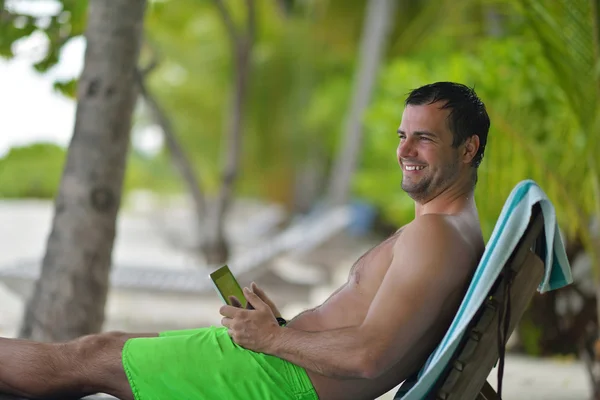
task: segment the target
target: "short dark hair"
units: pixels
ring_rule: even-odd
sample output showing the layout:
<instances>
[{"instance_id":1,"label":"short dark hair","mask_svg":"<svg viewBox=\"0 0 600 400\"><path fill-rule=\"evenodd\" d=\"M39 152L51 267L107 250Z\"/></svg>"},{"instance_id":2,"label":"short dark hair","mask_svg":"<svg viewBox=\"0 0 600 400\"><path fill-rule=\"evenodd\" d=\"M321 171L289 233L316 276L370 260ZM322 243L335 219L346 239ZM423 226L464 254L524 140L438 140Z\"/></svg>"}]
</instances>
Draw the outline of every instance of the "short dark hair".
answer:
<instances>
[{"instance_id":1,"label":"short dark hair","mask_svg":"<svg viewBox=\"0 0 600 400\"><path fill-rule=\"evenodd\" d=\"M446 102L440 108L445 109L447 108L451 110L448 120L450 129L454 136L452 146L457 147L466 141L466 139L474 135L479 136L480 146L476 154L471 163L473 167L477 168L483 159L490 123L489 117L484 104L479 98L473 89L462 84L450 82L438 82L430 84L412 90L408 95L404 105L419 105L432 104L439 101Z\"/></svg>"}]
</instances>

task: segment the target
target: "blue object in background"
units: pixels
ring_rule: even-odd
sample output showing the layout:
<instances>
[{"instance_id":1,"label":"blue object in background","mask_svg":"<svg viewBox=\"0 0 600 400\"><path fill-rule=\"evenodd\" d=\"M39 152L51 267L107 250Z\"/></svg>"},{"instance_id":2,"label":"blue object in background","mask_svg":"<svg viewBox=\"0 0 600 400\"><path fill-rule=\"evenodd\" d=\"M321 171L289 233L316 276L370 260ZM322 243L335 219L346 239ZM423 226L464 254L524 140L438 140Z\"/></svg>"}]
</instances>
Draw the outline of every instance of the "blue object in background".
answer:
<instances>
[{"instance_id":1,"label":"blue object in background","mask_svg":"<svg viewBox=\"0 0 600 400\"><path fill-rule=\"evenodd\" d=\"M350 224L348 228L348 234L355 236L363 236L369 233L373 227L377 212L376 207L369 203L358 201L351 202L351 216L352 216Z\"/></svg>"}]
</instances>

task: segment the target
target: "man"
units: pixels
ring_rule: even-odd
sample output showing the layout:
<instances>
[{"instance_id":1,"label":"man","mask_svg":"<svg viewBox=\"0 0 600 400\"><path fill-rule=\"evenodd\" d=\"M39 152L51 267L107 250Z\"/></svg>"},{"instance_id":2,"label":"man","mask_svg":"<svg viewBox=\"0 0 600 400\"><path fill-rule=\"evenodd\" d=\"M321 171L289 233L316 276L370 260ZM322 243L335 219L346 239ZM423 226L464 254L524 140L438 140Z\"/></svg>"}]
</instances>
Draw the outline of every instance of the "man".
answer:
<instances>
[{"instance_id":1,"label":"man","mask_svg":"<svg viewBox=\"0 0 600 400\"><path fill-rule=\"evenodd\" d=\"M282 328L275 319L280 314L263 291L254 284L243 291L254 310L224 305L221 309L223 327L142 335L111 333L87 336L68 343L51 344L7 339L0 340L0 391L35 397L54 395L62 396L101 392L110 393L122 399L148 400L153 399L373 399L396 386L419 368L443 336L457 309L470 278L484 250L474 195L478 167L487 141L489 121L484 105L472 90L463 85L439 81L412 91L407 98L398 134L397 158L402 171L402 188L415 202L415 219L359 259L351 268L348 281L320 306L299 315Z\"/></svg>"}]
</instances>

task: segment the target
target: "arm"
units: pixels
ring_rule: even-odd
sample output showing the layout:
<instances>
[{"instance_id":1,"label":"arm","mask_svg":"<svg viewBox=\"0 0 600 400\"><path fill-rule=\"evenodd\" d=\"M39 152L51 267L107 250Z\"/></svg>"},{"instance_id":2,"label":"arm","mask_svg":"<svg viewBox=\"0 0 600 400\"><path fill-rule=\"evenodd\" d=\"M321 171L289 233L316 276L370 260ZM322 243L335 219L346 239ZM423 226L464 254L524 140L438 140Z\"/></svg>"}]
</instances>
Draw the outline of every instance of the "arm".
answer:
<instances>
[{"instance_id":1,"label":"arm","mask_svg":"<svg viewBox=\"0 0 600 400\"><path fill-rule=\"evenodd\" d=\"M221 307L220 312L223 316L222 325L228 328L228 332L234 342L243 347L255 351L275 355L308 369L324 375L341 379L346 378L351 379L361 377L351 369L347 355L339 352L352 347L352 343L356 342L356 334L352 328L347 328L322 332L314 332L288 327L279 327L274 315L268 305L256 294L248 288L244 288L244 296L254 307L253 311L226 305ZM332 343L336 344L333 348L329 347Z\"/></svg>"},{"instance_id":2,"label":"arm","mask_svg":"<svg viewBox=\"0 0 600 400\"><path fill-rule=\"evenodd\" d=\"M347 379L364 378L357 356L354 360L349 359L351 355L356 356L361 353L355 350L360 347L361 337L358 328L354 327L318 332L303 331L285 327L275 337L270 347L266 352L324 376L340 379Z\"/></svg>"},{"instance_id":3,"label":"arm","mask_svg":"<svg viewBox=\"0 0 600 400\"><path fill-rule=\"evenodd\" d=\"M456 271L456 261L462 258L459 253L461 249L456 239L456 231L439 217L427 218L422 217L405 230L395 244L392 262L361 326L322 332L305 332L287 328L281 329L276 333L266 352L323 375L336 378L374 378L382 374L399 361L437 319L449 295L455 291L464 276Z\"/></svg>"}]
</instances>

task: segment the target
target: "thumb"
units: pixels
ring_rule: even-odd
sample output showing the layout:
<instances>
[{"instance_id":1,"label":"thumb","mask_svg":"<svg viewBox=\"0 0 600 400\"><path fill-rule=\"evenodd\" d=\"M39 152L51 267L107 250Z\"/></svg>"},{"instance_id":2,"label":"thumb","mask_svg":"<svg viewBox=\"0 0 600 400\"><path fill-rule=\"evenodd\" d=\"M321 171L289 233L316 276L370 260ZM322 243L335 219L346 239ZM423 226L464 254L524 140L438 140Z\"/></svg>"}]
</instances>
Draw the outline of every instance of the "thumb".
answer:
<instances>
[{"instance_id":1,"label":"thumb","mask_svg":"<svg viewBox=\"0 0 600 400\"><path fill-rule=\"evenodd\" d=\"M243 307L242 306L241 302L238 300L236 296L229 296L229 299L232 306L239 308Z\"/></svg>"}]
</instances>

